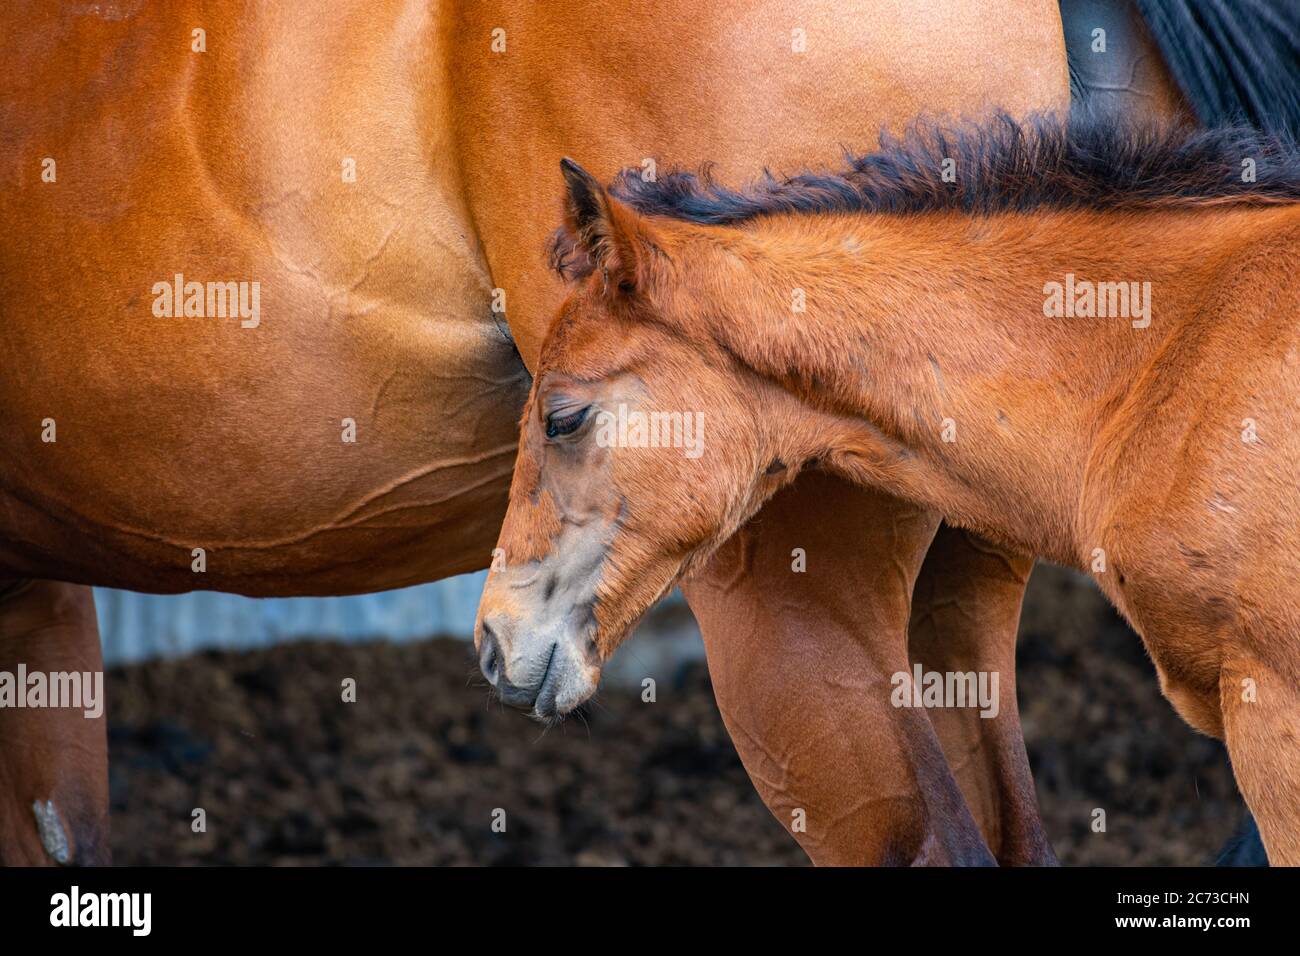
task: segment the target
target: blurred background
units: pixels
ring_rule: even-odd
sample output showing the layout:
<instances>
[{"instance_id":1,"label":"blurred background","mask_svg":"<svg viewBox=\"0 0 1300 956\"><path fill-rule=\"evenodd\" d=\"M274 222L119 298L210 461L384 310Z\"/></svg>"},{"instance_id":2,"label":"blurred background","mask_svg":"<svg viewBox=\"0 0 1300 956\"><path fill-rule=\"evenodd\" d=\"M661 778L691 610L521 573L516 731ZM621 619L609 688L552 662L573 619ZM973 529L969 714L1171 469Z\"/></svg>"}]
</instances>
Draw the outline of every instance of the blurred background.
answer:
<instances>
[{"instance_id":1,"label":"blurred background","mask_svg":"<svg viewBox=\"0 0 1300 956\"><path fill-rule=\"evenodd\" d=\"M586 715L548 730L490 700L472 657L470 639L483 573L411 589L363 597L259 600L209 593L162 597L101 590L96 595L106 653L114 858L118 864L808 864L802 852L761 803L736 756L714 703L698 629L679 594L660 603L608 667L600 696ZM1043 818L1061 862L1078 865L1196 865L1210 862L1245 814L1222 745L1190 730L1164 700L1140 642L1083 576L1041 564L1033 575L1022 618L1018 671L1020 707ZM489 824L495 807L509 808L507 834L493 833ZM340 704L343 679L357 680L357 703ZM657 680L657 702L641 702L641 679ZM1094 807L1106 808L1107 833L1090 831ZM192 809L205 809L207 832L191 832Z\"/></svg>"}]
</instances>

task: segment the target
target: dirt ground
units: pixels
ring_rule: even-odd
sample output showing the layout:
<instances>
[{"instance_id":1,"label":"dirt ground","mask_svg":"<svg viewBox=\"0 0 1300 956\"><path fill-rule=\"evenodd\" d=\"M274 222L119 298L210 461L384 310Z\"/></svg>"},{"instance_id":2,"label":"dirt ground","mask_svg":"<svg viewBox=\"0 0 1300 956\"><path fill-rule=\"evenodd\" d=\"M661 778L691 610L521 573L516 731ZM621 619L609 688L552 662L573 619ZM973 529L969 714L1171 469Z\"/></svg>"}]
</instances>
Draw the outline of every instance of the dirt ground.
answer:
<instances>
[{"instance_id":1,"label":"dirt ground","mask_svg":"<svg viewBox=\"0 0 1300 956\"><path fill-rule=\"evenodd\" d=\"M211 653L114 669L108 677L114 855L119 864L686 864L805 865L806 858L759 801L721 724L704 667L693 664L651 704L641 703L637 689L606 688L585 722L572 721L548 731L490 702L464 642L439 638L421 643L347 645L304 642L251 653ZM1210 861L1244 814L1222 746L1186 728L1159 694L1154 673L1138 641L1085 582L1047 567L1036 572L1022 620L1018 692L1044 820L1063 864L1195 865ZM341 681L356 679L357 702L340 703ZM1106 833L1091 832L1094 808L1106 811ZM207 832L192 832L193 809L205 811ZM506 833L491 829L496 808L505 810Z\"/></svg>"}]
</instances>

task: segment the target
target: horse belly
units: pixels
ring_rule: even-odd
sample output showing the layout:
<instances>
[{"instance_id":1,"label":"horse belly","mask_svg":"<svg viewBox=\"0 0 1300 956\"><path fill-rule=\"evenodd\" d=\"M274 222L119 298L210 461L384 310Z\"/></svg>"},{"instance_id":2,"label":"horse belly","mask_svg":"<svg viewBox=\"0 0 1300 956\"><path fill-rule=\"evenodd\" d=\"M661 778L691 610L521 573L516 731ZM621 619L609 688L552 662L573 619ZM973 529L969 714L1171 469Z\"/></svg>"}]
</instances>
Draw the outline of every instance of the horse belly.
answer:
<instances>
[{"instance_id":1,"label":"horse belly","mask_svg":"<svg viewBox=\"0 0 1300 956\"><path fill-rule=\"evenodd\" d=\"M463 203L450 148L449 112L426 81L441 62L430 10L395 4L336 3L327 16L306 17L276 8L192 16L176 5L79 5L114 17L52 10L42 22L3 25L0 158L7 182L0 252L5 349L0 360L0 572L164 592L201 588L267 595L357 592L411 584L485 566L503 514L528 376L492 310L492 288ZM193 26L206 26L206 50L193 50Z\"/></svg>"}]
</instances>

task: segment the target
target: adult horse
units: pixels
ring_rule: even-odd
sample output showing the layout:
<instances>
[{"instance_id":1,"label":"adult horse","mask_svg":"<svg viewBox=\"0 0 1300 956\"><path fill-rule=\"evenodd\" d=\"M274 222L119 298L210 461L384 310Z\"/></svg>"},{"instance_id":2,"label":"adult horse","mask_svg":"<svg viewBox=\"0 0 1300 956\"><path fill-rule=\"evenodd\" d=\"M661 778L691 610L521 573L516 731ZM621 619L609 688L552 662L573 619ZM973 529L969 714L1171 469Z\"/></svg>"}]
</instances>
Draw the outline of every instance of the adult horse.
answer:
<instances>
[{"instance_id":1,"label":"adult horse","mask_svg":"<svg viewBox=\"0 0 1300 956\"><path fill-rule=\"evenodd\" d=\"M538 189L562 151L581 151L609 172L640 155L746 154L748 166L805 164L915 111L969 112L991 102L1020 112L1064 103L1064 57L1055 7L1028 3L1008 29L1000 4L971 1L891 11L866 23L857 5L717 4L712 12L605 12L598 5L339 3L324 11L110 0L96 4L7 4L3 16L0 140L7 238L0 245L6 348L0 394L6 413L0 486L0 669L96 670L100 654L86 583L170 593L200 587L260 595L351 593L416 583L484 566L503 513L517 417L529 381L502 326L501 295L525 360L532 362L557 285L535 264L537 231L552 218ZM953 784L928 721L830 695L815 658L834 660L845 685L872 680L903 656L909 591L935 519L814 479L773 504L690 593L705 634L722 711L762 795L787 826L792 806L807 809L808 831L796 835L817 861L962 857L978 841L963 795L999 858L1045 858L1012 705L1001 720L940 723L962 793ZM104 729L67 711L0 711L0 860L107 859ZM917 644L944 633L956 665L1011 670L1011 641L1027 564L943 532L917 586ZM256 322L208 299L211 283L259 287ZM787 563L792 534L814 572L793 580ZM31 808L46 807L43 843ZM180 273L176 302L159 300ZM675 39L663 24L688 24Z\"/></svg>"}]
</instances>

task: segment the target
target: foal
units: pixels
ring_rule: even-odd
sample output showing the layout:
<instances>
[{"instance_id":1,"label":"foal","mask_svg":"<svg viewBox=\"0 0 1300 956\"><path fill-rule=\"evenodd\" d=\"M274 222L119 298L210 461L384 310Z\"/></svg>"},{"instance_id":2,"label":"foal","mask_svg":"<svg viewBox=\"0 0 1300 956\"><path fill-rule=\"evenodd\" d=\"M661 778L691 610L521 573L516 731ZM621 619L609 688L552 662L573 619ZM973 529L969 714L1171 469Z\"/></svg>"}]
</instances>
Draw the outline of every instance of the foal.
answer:
<instances>
[{"instance_id":1,"label":"foal","mask_svg":"<svg viewBox=\"0 0 1300 956\"><path fill-rule=\"evenodd\" d=\"M527 409L497 567L484 590L477 639L485 672L505 699L547 718L567 712L594 693L601 666L638 617L805 467L820 467L942 513L948 520L1015 549L1087 571L1145 639L1167 697L1193 727L1227 741L1236 774L1273 863L1300 864L1300 517L1298 407L1300 284L1300 163L1293 149L1241 129L1186 133L1007 121L956 131L921 128L836 175L804 176L734 192L680 173L650 183L625 175L613 195L567 160L567 227L557 236L552 258L578 285L548 333ZM890 694L886 683L851 692Z\"/></svg>"}]
</instances>

